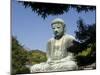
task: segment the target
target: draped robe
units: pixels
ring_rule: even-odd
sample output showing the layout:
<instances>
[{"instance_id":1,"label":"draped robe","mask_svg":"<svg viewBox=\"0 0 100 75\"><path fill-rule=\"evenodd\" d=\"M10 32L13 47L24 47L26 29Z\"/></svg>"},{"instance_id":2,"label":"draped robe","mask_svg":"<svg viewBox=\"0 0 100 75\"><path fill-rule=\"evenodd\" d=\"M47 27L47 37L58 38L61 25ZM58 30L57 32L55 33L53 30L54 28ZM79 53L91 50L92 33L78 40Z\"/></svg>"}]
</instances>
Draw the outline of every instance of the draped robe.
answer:
<instances>
[{"instance_id":1,"label":"draped robe","mask_svg":"<svg viewBox=\"0 0 100 75\"><path fill-rule=\"evenodd\" d=\"M73 70L77 69L77 63L75 62L73 54L67 51L67 47L68 49L72 44L73 46L73 41L76 39L72 36L67 34L68 35L64 35L58 40L54 38L52 38L48 41L47 48L47 56L48 60L45 62L38 64L33 65L30 70L31 70L31 73L38 72L44 72L59 71Z\"/></svg>"}]
</instances>

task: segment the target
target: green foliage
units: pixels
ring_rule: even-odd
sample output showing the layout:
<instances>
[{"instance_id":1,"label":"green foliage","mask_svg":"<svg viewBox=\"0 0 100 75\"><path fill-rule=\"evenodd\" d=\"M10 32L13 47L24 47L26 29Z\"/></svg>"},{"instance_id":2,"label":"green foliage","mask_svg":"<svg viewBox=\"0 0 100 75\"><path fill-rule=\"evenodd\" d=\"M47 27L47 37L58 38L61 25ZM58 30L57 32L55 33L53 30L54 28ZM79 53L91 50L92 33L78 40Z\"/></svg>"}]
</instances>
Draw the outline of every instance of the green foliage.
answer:
<instances>
[{"instance_id":1,"label":"green foliage","mask_svg":"<svg viewBox=\"0 0 100 75\"><path fill-rule=\"evenodd\" d=\"M86 25L83 21L84 20L80 19L77 24L78 24L78 30L76 32L76 37L80 42L78 49L80 50L77 54L78 64L82 66L83 65L88 65L93 63L96 62L96 25L94 24L90 25Z\"/></svg>"},{"instance_id":2,"label":"green foliage","mask_svg":"<svg viewBox=\"0 0 100 75\"><path fill-rule=\"evenodd\" d=\"M25 67L25 64L27 60L27 51L22 47L24 46L21 46L17 40L15 39L17 38L12 37L12 68L11 72L12 70L12 75L24 73L29 73L29 69Z\"/></svg>"},{"instance_id":3,"label":"green foliage","mask_svg":"<svg viewBox=\"0 0 100 75\"><path fill-rule=\"evenodd\" d=\"M79 56L86 56L90 54L91 50L91 48L86 48L88 49L84 50L77 55Z\"/></svg>"},{"instance_id":4,"label":"green foliage","mask_svg":"<svg viewBox=\"0 0 100 75\"><path fill-rule=\"evenodd\" d=\"M47 60L46 53L39 50L32 50L28 53L30 53L29 60L28 64L29 63L30 64L37 64L41 62L45 62Z\"/></svg>"},{"instance_id":5,"label":"green foliage","mask_svg":"<svg viewBox=\"0 0 100 75\"><path fill-rule=\"evenodd\" d=\"M82 42L86 42L86 40L88 44L93 43L97 42L96 41L96 25L94 24L90 25L86 25L81 18L77 23L78 25L78 31L76 31L76 38L80 40Z\"/></svg>"},{"instance_id":6,"label":"green foliage","mask_svg":"<svg viewBox=\"0 0 100 75\"><path fill-rule=\"evenodd\" d=\"M36 13L40 16L45 19L47 16L52 15L61 15L67 12L72 8L76 10L78 13L82 11L85 11L86 12L95 10L97 8L94 6L88 6L84 5L86 6L82 5L78 5L64 4L58 4L54 3L56 4L52 3L41 3L37 2L39 3L35 2L28 2L24 1L26 2L19 1L19 3L22 3L25 7L26 9L27 7L31 8L32 11Z\"/></svg>"},{"instance_id":7,"label":"green foliage","mask_svg":"<svg viewBox=\"0 0 100 75\"><path fill-rule=\"evenodd\" d=\"M29 68L28 68L24 65L30 65L37 64L41 62L45 62L47 60L46 55L46 53L39 50L34 50L28 51L23 48L24 47L20 45L17 39L16 41L16 38L12 37L12 68L11 72L12 70L12 75L19 74L23 74L30 73Z\"/></svg>"},{"instance_id":8,"label":"green foliage","mask_svg":"<svg viewBox=\"0 0 100 75\"><path fill-rule=\"evenodd\" d=\"M77 23L78 29L75 33L76 33L76 37L78 41L73 41L73 45L69 48L68 49L69 51L74 53L76 57L79 68L81 67L79 66L85 66L90 65L96 62L96 24L94 24L88 25L84 23L82 19L79 19ZM97 66L92 66L95 67Z\"/></svg>"}]
</instances>

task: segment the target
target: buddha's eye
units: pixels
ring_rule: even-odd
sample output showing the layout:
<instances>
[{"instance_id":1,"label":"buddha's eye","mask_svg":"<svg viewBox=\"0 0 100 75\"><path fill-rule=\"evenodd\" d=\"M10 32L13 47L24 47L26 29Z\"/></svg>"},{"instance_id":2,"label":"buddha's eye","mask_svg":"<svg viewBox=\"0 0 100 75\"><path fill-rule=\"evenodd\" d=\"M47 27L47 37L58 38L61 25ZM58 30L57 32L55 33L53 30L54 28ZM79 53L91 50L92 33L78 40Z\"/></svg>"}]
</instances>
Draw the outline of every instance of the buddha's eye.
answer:
<instances>
[{"instance_id":1,"label":"buddha's eye","mask_svg":"<svg viewBox=\"0 0 100 75\"><path fill-rule=\"evenodd\" d=\"M56 28L51 28L54 29Z\"/></svg>"},{"instance_id":2,"label":"buddha's eye","mask_svg":"<svg viewBox=\"0 0 100 75\"><path fill-rule=\"evenodd\" d=\"M56 27L59 29L61 27Z\"/></svg>"}]
</instances>

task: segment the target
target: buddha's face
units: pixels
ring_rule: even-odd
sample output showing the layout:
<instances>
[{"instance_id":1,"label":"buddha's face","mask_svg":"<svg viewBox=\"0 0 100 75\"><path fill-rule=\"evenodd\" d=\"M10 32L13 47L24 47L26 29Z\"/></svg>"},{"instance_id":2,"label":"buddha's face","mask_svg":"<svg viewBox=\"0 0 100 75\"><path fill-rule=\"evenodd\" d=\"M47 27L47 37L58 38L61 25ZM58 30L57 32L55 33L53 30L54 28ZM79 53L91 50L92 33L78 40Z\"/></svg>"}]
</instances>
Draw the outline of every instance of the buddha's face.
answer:
<instances>
[{"instance_id":1,"label":"buddha's face","mask_svg":"<svg viewBox=\"0 0 100 75\"><path fill-rule=\"evenodd\" d=\"M59 37L63 35L64 33L64 26L60 23L56 23L52 25L53 32L55 37Z\"/></svg>"}]
</instances>

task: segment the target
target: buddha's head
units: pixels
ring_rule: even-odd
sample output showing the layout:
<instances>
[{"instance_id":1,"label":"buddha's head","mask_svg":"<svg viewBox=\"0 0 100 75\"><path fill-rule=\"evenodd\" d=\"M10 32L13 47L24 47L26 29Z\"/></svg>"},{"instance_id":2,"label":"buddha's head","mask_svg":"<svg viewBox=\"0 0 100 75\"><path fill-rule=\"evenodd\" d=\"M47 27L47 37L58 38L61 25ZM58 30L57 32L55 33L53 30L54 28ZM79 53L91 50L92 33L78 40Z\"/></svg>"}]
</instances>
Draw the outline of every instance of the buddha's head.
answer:
<instances>
[{"instance_id":1,"label":"buddha's head","mask_svg":"<svg viewBox=\"0 0 100 75\"><path fill-rule=\"evenodd\" d=\"M53 20L51 24L55 38L59 38L58 39L62 37L64 34L65 29L65 25L63 20L59 18L57 18Z\"/></svg>"}]
</instances>

